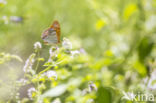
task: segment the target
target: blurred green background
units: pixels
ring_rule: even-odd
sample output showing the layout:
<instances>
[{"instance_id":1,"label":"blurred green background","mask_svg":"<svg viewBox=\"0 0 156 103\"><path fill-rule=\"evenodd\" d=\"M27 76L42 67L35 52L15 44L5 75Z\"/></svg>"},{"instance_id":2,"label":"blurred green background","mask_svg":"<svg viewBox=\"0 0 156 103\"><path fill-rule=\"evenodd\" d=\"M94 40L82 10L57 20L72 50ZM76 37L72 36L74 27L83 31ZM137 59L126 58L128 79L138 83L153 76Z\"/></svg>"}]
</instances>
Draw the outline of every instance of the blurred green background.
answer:
<instances>
[{"instance_id":1,"label":"blurred green background","mask_svg":"<svg viewBox=\"0 0 156 103\"><path fill-rule=\"evenodd\" d=\"M61 25L61 38L66 37L70 38L74 42L80 42L87 51L95 56L101 56L106 49L112 49L116 52L121 50L122 51L126 51L130 49L133 42L137 42L140 37L147 36L152 36L155 31L155 8L156 4L154 0L148 0L150 1L142 0L143 1L137 0L130 0L132 1L124 0L116 0L112 1L108 0L65 0L29 0L25 1L17 0L16 1L12 0L8 0L6 5L1 4L0 11L1 22L0 23L0 51L8 51L11 53L17 54L21 56L27 56L31 53L32 49L32 44L37 41L42 41L40 37L42 32L51 25L54 20L58 20ZM22 18L22 22L16 23L11 20L12 16L16 16Z\"/></svg>"},{"instance_id":2,"label":"blurred green background","mask_svg":"<svg viewBox=\"0 0 156 103\"><path fill-rule=\"evenodd\" d=\"M129 69L132 73L136 71L141 79L149 74L147 67L150 63L155 61L156 53L155 39L156 39L156 0L5 0L1 0L0 3L0 52L18 55L25 61L28 56L33 52L33 44L37 41L43 42L41 39L41 35L43 31L51 25L54 20L59 20L61 27L61 39L66 36L72 43L74 48L84 48L91 57L95 59L96 68L102 68L103 66L107 66L111 69L111 73L116 74L126 74ZM0 68L1 75L0 77L4 80L10 80L5 76L8 72L5 65L1 65ZM22 65L17 63L16 64L14 60L10 65L14 65L20 73L21 69ZM48 51L47 46L43 45L43 56L48 55ZM16 74L18 71L12 70L13 74Z\"/></svg>"}]
</instances>

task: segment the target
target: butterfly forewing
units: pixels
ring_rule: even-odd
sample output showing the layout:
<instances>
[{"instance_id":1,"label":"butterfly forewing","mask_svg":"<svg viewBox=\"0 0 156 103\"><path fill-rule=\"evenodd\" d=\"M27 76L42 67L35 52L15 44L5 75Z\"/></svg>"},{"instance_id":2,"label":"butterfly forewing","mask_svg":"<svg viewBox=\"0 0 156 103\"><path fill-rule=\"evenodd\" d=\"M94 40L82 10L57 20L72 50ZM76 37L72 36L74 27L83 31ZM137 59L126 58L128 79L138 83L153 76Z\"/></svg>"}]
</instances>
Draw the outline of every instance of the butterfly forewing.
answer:
<instances>
[{"instance_id":1,"label":"butterfly forewing","mask_svg":"<svg viewBox=\"0 0 156 103\"><path fill-rule=\"evenodd\" d=\"M59 44L60 42L60 25L58 21L54 21L52 25L51 24L51 29L52 27L55 31L56 30L57 37L58 41Z\"/></svg>"}]
</instances>

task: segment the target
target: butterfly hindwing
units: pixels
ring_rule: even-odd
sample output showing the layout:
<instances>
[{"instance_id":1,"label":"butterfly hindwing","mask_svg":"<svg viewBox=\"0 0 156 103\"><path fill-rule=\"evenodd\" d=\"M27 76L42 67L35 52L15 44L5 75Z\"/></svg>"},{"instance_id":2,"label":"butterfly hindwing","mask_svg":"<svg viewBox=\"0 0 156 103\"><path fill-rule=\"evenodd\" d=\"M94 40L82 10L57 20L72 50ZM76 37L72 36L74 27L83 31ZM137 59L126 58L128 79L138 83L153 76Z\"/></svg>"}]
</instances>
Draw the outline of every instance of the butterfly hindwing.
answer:
<instances>
[{"instance_id":1,"label":"butterfly hindwing","mask_svg":"<svg viewBox=\"0 0 156 103\"><path fill-rule=\"evenodd\" d=\"M54 29L50 28L49 28L47 32L44 32L48 34L47 35L45 34L46 35L43 39L46 43L51 44L57 44L58 43L57 34L56 36L56 31Z\"/></svg>"}]
</instances>

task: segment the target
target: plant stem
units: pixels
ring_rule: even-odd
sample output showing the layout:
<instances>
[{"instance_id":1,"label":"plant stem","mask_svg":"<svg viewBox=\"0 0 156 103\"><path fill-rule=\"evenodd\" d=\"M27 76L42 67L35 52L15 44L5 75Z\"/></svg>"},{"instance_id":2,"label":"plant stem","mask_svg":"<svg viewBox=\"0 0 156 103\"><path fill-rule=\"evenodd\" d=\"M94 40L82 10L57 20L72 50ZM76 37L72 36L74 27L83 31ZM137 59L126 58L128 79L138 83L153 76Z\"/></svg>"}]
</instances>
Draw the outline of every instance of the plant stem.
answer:
<instances>
[{"instance_id":1,"label":"plant stem","mask_svg":"<svg viewBox=\"0 0 156 103\"><path fill-rule=\"evenodd\" d=\"M40 55L39 50L37 53L37 62L35 70L36 75L37 74L37 70L39 65L39 63L38 59Z\"/></svg>"}]
</instances>

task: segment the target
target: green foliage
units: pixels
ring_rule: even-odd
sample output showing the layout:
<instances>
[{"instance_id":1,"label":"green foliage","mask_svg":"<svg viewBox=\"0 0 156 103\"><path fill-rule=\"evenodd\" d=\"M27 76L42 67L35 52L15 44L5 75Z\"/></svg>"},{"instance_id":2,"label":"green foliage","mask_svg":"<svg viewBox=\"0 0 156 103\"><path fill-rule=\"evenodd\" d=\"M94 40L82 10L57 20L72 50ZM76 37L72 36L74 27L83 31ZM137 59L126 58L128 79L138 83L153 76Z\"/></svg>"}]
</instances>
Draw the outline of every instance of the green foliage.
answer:
<instances>
[{"instance_id":1,"label":"green foliage","mask_svg":"<svg viewBox=\"0 0 156 103\"><path fill-rule=\"evenodd\" d=\"M139 101L133 101L133 95L139 93L156 95L156 69L156 48L155 44L156 20L155 10L156 6L156 1L152 0L130 0L132 1L118 0L113 1L107 0L24 0L0 0L0 79L0 103L78 103L134 103ZM42 45L41 34L44 29L48 28L54 20L59 20L61 27L61 43L57 47L55 46ZM143 103L155 103L148 101L140 101ZM137 95L136 100L139 100ZM34 45L34 51L33 48L33 43Z\"/></svg>"},{"instance_id":2,"label":"green foliage","mask_svg":"<svg viewBox=\"0 0 156 103\"><path fill-rule=\"evenodd\" d=\"M112 96L110 90L108 88L100 87L99 86L97 93L97 100L96 98L97 103L112 103Z\"/></svg>"},{"instance_id":3,"label":"green foliage","mask_svg":"<svg viewBox=\"0 0 156 103\"><path fill-rule=\"evenodd\" d=\"M144 61L147 56L150 55L151 52L154 45L153 41L151 41L153 40L147 37L144 37L141 41L138 48L138 53L140 61Z\"/></svg>"}]
</instances>

